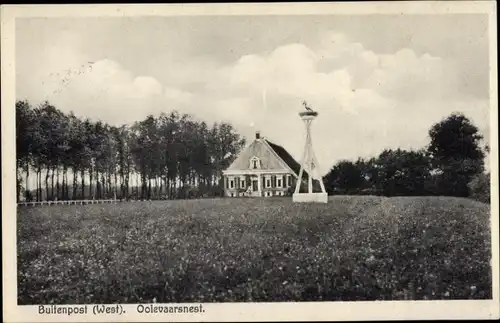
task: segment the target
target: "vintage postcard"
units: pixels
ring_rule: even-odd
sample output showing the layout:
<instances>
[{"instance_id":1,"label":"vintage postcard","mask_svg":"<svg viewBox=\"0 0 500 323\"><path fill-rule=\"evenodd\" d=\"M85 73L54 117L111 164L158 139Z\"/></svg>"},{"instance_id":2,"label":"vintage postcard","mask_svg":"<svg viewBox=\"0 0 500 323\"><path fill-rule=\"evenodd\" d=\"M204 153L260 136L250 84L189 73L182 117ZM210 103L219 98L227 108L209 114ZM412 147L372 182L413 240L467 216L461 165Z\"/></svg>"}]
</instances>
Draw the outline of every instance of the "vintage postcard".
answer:
<instances>
[{"instance_id":1,"label":"vintage postcard","mask_svg":"<svg viewBox=\"0 0 500 323\"><path fill-rule=\"evenodd\" d=\"M497 22L495 1L390 2L133 5L42 5L1 7L3 313L5 322L106 322L315 321L463 319L499 319Z\"/></svg>"}]
</instances>

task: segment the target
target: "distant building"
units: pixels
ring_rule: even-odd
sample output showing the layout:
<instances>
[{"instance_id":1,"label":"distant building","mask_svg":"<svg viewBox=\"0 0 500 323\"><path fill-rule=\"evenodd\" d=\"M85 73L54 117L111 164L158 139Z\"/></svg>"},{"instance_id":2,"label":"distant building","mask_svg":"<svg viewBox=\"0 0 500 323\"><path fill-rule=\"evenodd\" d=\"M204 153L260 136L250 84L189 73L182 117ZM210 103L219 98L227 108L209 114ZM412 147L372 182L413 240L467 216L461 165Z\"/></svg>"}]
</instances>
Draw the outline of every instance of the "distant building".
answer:
<instances>
[{"instance_id":1,"label":"distant building","mask_svg":"<svg viewBox=\"0 0 500 323\"><path fill-rule=\"evenodd\" d=\"M223 171L225 196L232 197L238 197L242 196L255 197L285 196L293 193L300 169L300 165L284 148L261 137L257 131L254 141L242 151L229 168Z\"/></svg>"}]
</instances>

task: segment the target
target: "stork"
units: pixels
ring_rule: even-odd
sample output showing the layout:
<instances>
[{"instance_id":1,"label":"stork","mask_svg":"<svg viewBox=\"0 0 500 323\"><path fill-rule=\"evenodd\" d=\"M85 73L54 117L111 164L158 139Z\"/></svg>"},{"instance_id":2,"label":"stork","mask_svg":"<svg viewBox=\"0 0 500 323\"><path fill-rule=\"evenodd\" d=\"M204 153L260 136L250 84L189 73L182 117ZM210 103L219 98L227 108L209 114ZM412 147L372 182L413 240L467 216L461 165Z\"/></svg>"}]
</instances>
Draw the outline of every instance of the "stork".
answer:
<instances>
[{"instance_id":1,"label":"stork","mask_svg":"<svg viewBox=\"0 0 500 323\"><path fill-rule=\"evenodd\" d=\"M308 106L306 101L303 101L302 103L305 109L309 112L313 112L313 110Z\"/></svg>"}]
</instances>

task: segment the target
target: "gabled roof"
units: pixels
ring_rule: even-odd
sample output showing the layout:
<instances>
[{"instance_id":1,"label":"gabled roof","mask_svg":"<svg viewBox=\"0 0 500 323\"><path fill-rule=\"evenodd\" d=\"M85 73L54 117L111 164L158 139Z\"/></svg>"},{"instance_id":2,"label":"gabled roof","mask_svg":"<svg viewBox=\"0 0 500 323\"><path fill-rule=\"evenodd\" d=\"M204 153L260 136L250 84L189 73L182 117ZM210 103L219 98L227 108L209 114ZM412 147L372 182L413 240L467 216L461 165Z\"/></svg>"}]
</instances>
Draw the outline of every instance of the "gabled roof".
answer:
<instances>
[{"instance_id":1,"label":"gabled roof","mask_svg":"<svg viewBox=\"0 0 500 323\"><path fill-rule=\"evenodd\" d=\"M290 168L294 171L297 176L298 176L301 167L299 163L290 155L286 149L281 146L269 141L270 140L264 139L272 149L288 166ZM303 174L303 178L307 178L307 173L304 169Z\"/></svg>"},{"instance_id":2,"label":"gabled roof","mask_svg":"<svg viewBox=\"0 0 500 323\"><path fill-rule=\"evenodd\" d=\"M272 170L286 169L298 176L300 169L300 165L283 147L268 140L260 137L260 134L256 134L255 140L241 152L231 165L228 167L227 171L232 171L245 170L249 169L250 163L250 159L255 156L261 160L261 166L263 170L267 169ZM307 178L307 173L304 169L303 175L303 179Z\"/></svg>"}]
</instances>

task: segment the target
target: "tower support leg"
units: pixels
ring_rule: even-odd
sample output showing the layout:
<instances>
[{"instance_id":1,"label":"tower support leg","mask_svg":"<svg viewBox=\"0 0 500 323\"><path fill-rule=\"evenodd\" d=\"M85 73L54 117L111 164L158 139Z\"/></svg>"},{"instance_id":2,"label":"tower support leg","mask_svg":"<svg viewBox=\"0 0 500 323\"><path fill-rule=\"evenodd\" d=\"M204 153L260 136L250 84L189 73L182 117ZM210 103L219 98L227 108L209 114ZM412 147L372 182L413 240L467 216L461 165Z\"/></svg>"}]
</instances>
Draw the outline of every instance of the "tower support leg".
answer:
<instances>
[{"instance_id":1,"label":"tower support leg","mask_svg":"<svg viewBox=\"0 0 500 323\"><path fill-rule=\"evenodd\" d=\"M316 175L316 168L318 164L312 145L311 134L310 130L311 120L304 120L306 127L306 138L303 156L301 162L301 166L294 194L293 195L293 202L314 202L327 203L328 197L321 176ZM300 186L301 186L304 169L305 168L307 169L308 181L308 188L307 193L300 193ZM321 192L313 193L313 178L318 178L320 182Z\"/></svg>"}]
</instances>

